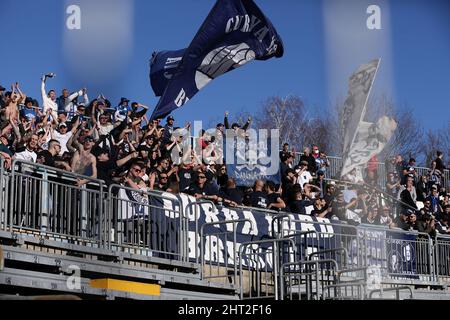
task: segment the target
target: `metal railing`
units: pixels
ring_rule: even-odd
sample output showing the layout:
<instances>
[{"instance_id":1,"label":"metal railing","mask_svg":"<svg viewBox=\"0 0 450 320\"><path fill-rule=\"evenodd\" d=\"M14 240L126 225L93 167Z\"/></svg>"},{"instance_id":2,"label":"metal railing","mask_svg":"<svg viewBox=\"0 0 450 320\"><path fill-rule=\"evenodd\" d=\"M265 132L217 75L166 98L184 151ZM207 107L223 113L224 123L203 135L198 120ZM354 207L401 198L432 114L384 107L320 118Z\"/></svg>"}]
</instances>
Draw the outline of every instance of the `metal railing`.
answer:
<instances>
[{"instance_id":1,"label":"metal railing","mask_svg":"<svg viewBox=\"0 0 450 320\"><path fill-rule=\"evenodd\" d=\"M325 168L325 177L328 179L339 179L343 164L343 160L341 157L333 156L327 156L330 166ZM377 169L377 185L384 190L386 185L388 172L387 172L385 163L382 162L378 162ZM450 170L445 169L442 175L442 182L444 187L448 190L450 187ZM426 176L430 169L425 167L415 167L419 177L420 176ZM300 160L302 153L296 152L295 155L295 163L297 164Z\"/></svg>"},{"instance_id":2,"label":"metal railing","mask_svg":"<svg viewBox=\"0 0 450 320\"><path fill-rule=\"evenodd\" d=\"M249 219L238 219L236 220L232 220L207 223L203 224L200 229L200 242L201 246L200 255L201 271L203 279L209 279L228 278L232 284L237 284L238 266L237 262L238 258L237 231L237 223L250 223L250 230L254 229L253 222ZM205 228L218 225L225 226L227 230L212 232L205 231ZM232 234L232 238L230 242L229 235ZM231 230L227 229L231 224ZM231 241L231 249L228 247ZM212 245L214 241L217 245ZM223 244L222 248L219 244ZM222 254L222 250L226 251ZM233 273L230 275L230 270Z\"/></svg>"},{"instance_id":3,"label":"metal railing","mask_svg":"<svg viewBox=\"0 0 450 320\"><path fill-rule=\"evenodd\" d=\"M443 280L450 281L450 235L442 235L438 234L434 239L434 260L437 278Z\"/></svg>"},{"instance_id":4,"label":"metal railing","mask_svg":"<svg viewBox=\"0 0 450 320\"><path fill-rule=\"evenodd\" d=\"M15 160L12 162L11 173L2 174L8 176L4 198L4 209L6 209L7 224L10 231L19 230L57 235L71 239L76 238L77 240L94 242L99 246L104 239L103 235L105 230L104 221L105 217L103 195L104 182L103 181L80 175L72 174L62 170L38 164ZM77 185L77 179L84 179L89 182L81 186Z\"/></svg>"},{"instance_id":5,"label":"metal railing","mask_svg":"<svg viewBox=\"0 0 450 320\"><path fill-rule=\"evenodd\" d=\"M145 190L137 190L132 188L119 185L110 185L108 191L107 229L111 231L111 236L108 241L108 247L117 246L136 250L146 250L148 255L155 256L162 258L187 261L187 251L188 245L186 242L188 230L187 227L187 219L183 212L183 207L180 201L176 198Z\"/></svg>"},{"instance_id":6,"label":"metal railing","mask_svg":"<svg viewBox=\"0 0 450 320\"><path fill-rule=\"evenodd\" d=\"M10 171L3 169L4 161L0 156L0 230L4 231L51 235L81 244L116 250L139 250L161 258L187 261L191 258L202 265L202 279L231 278L233 283L239 285L241 298L281 298L286 293L295 293L288 283L296 283L300 295L300 283L308 283L306 296L312 298L332 296L345 298L344 290L355 291L348 296L360 295L361 281L345 282L343 277L356 279L355 269L376 265L380 268L384 283L395 280L405 283L423 280L433 283L450 279L450 236L439 235L432 239L429 234L369 226L354 227L350 225L317 221L271 210L245 207L239 208L260 214L269 221L269 239L242 243L237 241L237 226L249 223L253 229L253 222L249 219L239 219L199 224L200 210L219 210L211 201L198 201L185 205L177 196L113 185L106 190L103 181L70 173L65 171L33 163L14 161ZM219 255L220 246L206 245L208 236L210 240L224 243L224 260L210 258ZM195 251L190 253L189 238L195 235ZM80 187L76 184L77 179L87 179L89 183ZM218 268L219 274L206 273L206 268ZM318 279L321 291L317 285L314 295L311 284ZM290 264L304 264L295 270Z\"/></svg>"}]
</instances>

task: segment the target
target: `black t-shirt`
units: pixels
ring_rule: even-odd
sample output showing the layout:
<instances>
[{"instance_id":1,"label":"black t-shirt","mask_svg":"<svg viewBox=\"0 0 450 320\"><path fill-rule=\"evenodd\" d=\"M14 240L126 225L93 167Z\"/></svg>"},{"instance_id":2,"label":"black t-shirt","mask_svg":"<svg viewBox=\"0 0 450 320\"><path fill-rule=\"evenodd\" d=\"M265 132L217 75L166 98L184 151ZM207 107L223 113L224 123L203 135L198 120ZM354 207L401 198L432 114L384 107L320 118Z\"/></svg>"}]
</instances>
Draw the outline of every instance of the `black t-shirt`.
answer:
<instances>
[{"instance_id":1,"label":"black t-shirt","mask_svg":"<svg viewBox=\"0 0 450 320\"><path fill-rule=\"evenodd\" d=\"M233 201L239 205L241 205L243 200L243 196L240 190L236 188L228 188L223 191L221 195L224 198L228 200Z\"/></svg>"},{"instance_id":2,"label":"black t-shirt","mask_svg":"<svg viewBox=\"0 0 450 320\"><path fill-rule=\"evenodd\" d=\"M304 201L302 200L294 200L290 205L290 210L292 213L299 214L306 214L305 205Z\"/></svg>"},{"instance_id":3,"label":"black t-shirt","mask_svg":"<svg viewBox=\"0 0 450 320\"><path fill-rule=\"evenodd\" d=\"M115 160L111 159L107 160L109 161L98 161L97 159L97 178L101 180L104 180L108 185L113 183L112 177L113 173L113 171L117 169L118 168Z\"/></svg>"},{"instance_id":4,"label":"black t-shirt","mask_svg":"<svg viewBox=\"0 0 450 320\"><path fill-rule=\"evenodd\" d=\"M194 178L194 172L192 168L188 169L184 168L180 168L178 172L179 182L179 187L181 191L184 190L190 186Z\"/></svg>"},{"instance_id":5,"label":"black t-shirt","mask_svg":"<svg viewBox=\"0 0 450 320\"><path fill-rule=\"evenodd\" d=\"M249 200L250 204L252 207L261 208L267 208L268 204L268 200L267 195L265 192L259 191L255 191L249 194Z\"/></svg>"},{"instance_id":6,"label":"black t-shirt","mask_svg":"<svg viewBox=\"0 0 450 320\"><path fill-rule=\"evenodd\" d=\"M278 202L277 199L281 197L280 194L276 193L272 193L268 195L267 196L267 205L269 205L273 203L277 203Z\"/></svg>"},{"instance_id":7,"label":"black t-shirt","mask_svg":"<svg viewBox=\"0 0 450 320\"><path fill-rule=\"evenodd\" d=\"M216 195L218 194L218 190L215 189L213 185L209 183L205 183L203 187L204 188L200 188L198 184L192 184L190 185L188 190L187 191L188 194L193 195L197 194L208 195Z\"/></svg>"},{"instance_id":8,"label":"black t-shirt","mask_svg":"<svg viewBox=\"0 0 450 320\"><path fill-rule=\"evenodd\" d=\"M43 158L44 159L43 163L44 165L54 167L55 165L55 163L56 157L51 154L48 150L44 150L40 152L39 152L37 156L38 160L39 158Z\"/></svg>"}]
</instances>

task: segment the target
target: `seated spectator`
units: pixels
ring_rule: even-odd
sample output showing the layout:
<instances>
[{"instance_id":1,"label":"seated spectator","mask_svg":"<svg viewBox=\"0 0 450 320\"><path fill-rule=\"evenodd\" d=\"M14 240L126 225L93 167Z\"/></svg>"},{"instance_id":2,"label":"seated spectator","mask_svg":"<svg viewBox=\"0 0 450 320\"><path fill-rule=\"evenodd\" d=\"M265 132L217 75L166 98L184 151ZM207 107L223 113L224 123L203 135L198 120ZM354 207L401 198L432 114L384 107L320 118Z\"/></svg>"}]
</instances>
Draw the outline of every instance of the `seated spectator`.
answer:
<instances>
[{"instance_id":1,"label":"seated spectator","mask_svg":"<svg viewBox=\"0 0 450 320\"><path fill-rule=\"evenodd\" d=\"M371 225L379 224L378 208L376 206L372 206L368 208L367 213L367 214L362 217L361 222L361 223L366 224L373 224Z\"/></svg>"},{"instance_id":2,"label":"seated spectator","mask_svg":"<svg viewBox=\"0 0 450 320\"><path fill-rule=\"evenodd\" d=\"M380 214L378 215L377 224L383 226L389 227L393 225L394 221L391 215L391 211L388 206L384 206L382 211L381 212L381 216Z\"/></svg>"},{"instance_id":3,"label":"seated spectator","mask_svg":"<svg viewBox=\"0 0 450 320\"><path fill-rule=\"evenodd\" d=\"M409 214L413 213L413 211L411 210L402 210L397 218L394 219L394 224L390 226L392 227L396 227L404 230L408 230L410 229L409 220Z\"/></svg>"},{"instance_id":4,"label":"seated spectator","mask_svg":"<svg viewBox=\"0 0 450 320\"><path fill-rule=\"evenodd\" d=\"M450 234L450 229L449 218L448 216L444 216L441 220L437 220L436 223L436 230L441 234Z\"/></svg>"},{"instance_id":5,"label":"seated spectator","mask_svg":"<svg viewBox=\"0 0 450 320\"><path fill-rule=\"evenodd\" d=\"M426 233L430 235L431 237L435 237L436 235L436 225L434 216L428 214L423 216L421 220L418 220L414 226L413 225L413 229L418 231L422 233Z\"/></svg>"}]
</instances>

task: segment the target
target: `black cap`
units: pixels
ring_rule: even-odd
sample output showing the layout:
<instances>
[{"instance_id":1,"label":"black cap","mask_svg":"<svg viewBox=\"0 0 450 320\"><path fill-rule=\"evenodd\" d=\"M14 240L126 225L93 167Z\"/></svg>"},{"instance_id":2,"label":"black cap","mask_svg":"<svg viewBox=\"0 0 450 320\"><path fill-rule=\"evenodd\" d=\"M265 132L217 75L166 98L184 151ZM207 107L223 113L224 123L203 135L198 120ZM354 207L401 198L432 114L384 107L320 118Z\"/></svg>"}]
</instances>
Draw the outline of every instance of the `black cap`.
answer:
<instances>
[{"instance_id":1,"label":"black cap","mask_svg":"<svg viewBox=\"0 0 450 320\"><path fill-rule=\"evenodd\" d=\"M240 125L237 123L233 123L231 127L233 129L236 127L240 128Z\"/></svg>"},{"instance_id":2,"label":"black cap","mask_svg":"<svg viewBox=\"0 0 450 320\"><path fill-rule=\"evenodd\" d=\"M222 127L225 125L223 123L219 123L215 126L217 127L215 128Z\"/></svg>"},{"instance_id":3,"label":"black cap","mask_svg":"<svg viewBox=\"0 0 450 320\"><path fill-rule=\"evenodd\" d=\"M120 103L118 104L121 104L125 102L130 102L130 100L126 99L128 98L122 97Z\"/></svg>"},{"instance_id":4,"label":"black cap","mask_svg":"<svg viewBox=\"0 0 450 320\"><path fill-rule=\"evenodd\" d=\"M171 120L175 120L173 116L169 115L171 116L168 116L166 120L168 121Z\"/></svg>"},{"instance_id":5,"label":"black cap","mask_svg":"<svg viewBox=\"0 0 450 320\"><path fill-rule=\"evenodd\" d=\"M33 98L29 97L26 98L24 104L25 102L25 105L31 102L31 103L35 103L34 102ZM1 87L0 90L1 92Z\"/></svg>"}]
</instances>

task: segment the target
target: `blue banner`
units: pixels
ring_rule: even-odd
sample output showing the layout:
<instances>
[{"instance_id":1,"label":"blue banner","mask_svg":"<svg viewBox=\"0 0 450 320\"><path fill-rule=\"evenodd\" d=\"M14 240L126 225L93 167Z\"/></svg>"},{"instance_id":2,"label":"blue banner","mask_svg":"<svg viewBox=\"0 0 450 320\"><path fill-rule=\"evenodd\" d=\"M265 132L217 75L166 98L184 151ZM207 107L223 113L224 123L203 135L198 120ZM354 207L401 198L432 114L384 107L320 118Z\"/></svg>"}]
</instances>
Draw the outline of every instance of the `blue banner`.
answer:
<instances>
[{"instance_id":1,"label":"blue banner","mask_svg":"<svg viewBox=\"0 0 450 320\"><path fill-rule=\"evenodd\" d=\"M260 134L253 136L254 140L251 142L247 139L228 138L224 140L224 158L226 160L228 176L235 179L236 185L241 186L253 186L256 180L271 181L279 185L281 181L280 164L278 149L278 141L275 141L275 151L272 153L273 146L271 138ZM253 130L252 135L256 133Z\"/></svg>"},{"instance_id":2,"label":"blue banner","mask_svg":"<svg viewBox=\"0 0 450 320\"><path fill-rule=\"evenodd\" d=\"M174 110L184 105L200 90L212 80L253 60L266 60L273 57L282 57L284 51L282 40L271 23L252 0L218 0L184 54L180 63L176 68L171 68L170 79L166 81L167 77L158 76L158 70L163 70L167 63L167 57L173 56L174 52L165 53L159 59L157 54L153 64L152 86L156 96L160 94L166 82L167 82L164 92L152 115L151 120L165 117ZM174 67L177 62L173 61L168 66Z\"/></svg>"}]
</instances>

